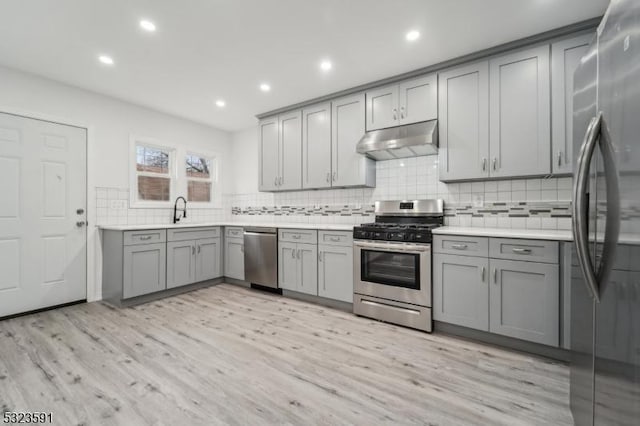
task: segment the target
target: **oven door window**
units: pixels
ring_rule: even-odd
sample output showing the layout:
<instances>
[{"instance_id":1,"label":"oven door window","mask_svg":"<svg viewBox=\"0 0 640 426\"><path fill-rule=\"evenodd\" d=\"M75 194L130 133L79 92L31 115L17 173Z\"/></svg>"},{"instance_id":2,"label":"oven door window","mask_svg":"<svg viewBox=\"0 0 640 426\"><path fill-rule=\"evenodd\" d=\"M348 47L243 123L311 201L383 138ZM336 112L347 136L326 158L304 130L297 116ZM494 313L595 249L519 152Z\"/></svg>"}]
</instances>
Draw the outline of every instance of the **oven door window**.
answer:
<instances>
[{"instance_id":1,"label":"oven door window","mask_svg":"<svg viewBox=\"0 0 640 426\"><path fill-rule=\"evenodd\" d=\"M361 252L361 281L413 289L420 290L420 269L419 254L367 250L363 249Z\"/></svg>"}]
</instances>

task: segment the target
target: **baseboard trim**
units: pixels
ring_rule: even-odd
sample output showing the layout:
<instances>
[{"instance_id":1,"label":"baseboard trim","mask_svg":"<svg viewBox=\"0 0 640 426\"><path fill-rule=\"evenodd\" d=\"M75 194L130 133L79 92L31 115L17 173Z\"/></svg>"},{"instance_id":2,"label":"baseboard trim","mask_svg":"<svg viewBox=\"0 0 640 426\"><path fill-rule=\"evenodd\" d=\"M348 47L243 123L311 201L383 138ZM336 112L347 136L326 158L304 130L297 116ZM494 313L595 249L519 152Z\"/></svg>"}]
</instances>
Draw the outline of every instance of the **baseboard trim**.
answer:
<instances>
[{"instance_id":1,"label":"baseboard trim","mask_svg":"<svg viewBox=\"0 0 640 426\"><path fill-rule=\"evenodd\" d=\"M47 311L66 307L84 303L87 303L87 299L81 299L83 300L74 301L47 307L37 309L19 313L14 314L2 317L0 317L0 321L2 321L29 315Z\"/></svg>"}]
</instances>

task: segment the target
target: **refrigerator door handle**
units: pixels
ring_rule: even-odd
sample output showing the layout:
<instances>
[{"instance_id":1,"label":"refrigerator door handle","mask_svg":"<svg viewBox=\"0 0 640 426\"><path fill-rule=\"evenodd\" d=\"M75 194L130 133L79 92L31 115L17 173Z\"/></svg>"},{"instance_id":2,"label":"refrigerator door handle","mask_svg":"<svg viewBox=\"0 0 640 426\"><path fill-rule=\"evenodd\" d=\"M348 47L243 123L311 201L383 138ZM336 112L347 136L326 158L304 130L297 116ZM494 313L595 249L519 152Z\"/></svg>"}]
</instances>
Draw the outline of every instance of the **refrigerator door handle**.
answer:
<instances>
[{"instance_id":1,"label":"refrigerator door handle","mask_svg":"<svg viewBox=\"0 0 640 426\"><path fill-rule=\"evenodd\" d=\"M588 201L586 198L589 182L589 172L592 158L598 138L601 122L601 115L591 119L587 128L578 158L576 175L573 188L574 196L572 226L576 248L577 255L580 267L583 273L587 289L592 298L599 302L600 300L594 268L589 253L588 228Z\"/></svg>"},{"instance_id":2,"label":"refrigerator door handle","mask_svg":"<svg viewBox=\"0 0 640 426\"><path fill-rule=\"evenodd\" d=\"M615 161L615 153L609 131L601 112L592 119L587 129L584 140L578 160L578 169L574 185L573 230L578 258L586 283L589 292L596 302L600 302L600 288L606 282L612 269L619 235L620 210L619 205L620 198L619 189L618 173ZM606 180L607 202L606 222L602 260L596 270L589 254L588 225L589 214L588 209L588 202L585 198L589 182L589 172L592 158L599 140L604 164L604 172Z\"/></svg>"}]
</instances>

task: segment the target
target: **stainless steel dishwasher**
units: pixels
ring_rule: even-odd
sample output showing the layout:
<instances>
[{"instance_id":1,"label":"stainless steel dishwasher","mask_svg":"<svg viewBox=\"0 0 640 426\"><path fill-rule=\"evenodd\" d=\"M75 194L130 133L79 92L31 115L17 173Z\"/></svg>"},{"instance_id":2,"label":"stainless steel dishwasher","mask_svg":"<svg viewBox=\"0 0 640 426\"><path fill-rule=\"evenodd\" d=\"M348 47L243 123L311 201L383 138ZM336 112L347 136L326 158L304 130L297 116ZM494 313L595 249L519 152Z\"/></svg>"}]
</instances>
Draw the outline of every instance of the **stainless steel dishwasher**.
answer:
<instances>
[{"instance_id":1,"label":"stainless steel dishwasher","mask_svg":"<svg viewBox=\"0 0 640 426\"><path fill-rule=\"evenodd\" d=\"M272 288L278 289L277 228L255 227L246 227L244 234L244 249L245 281L250 283Z\"/></svg>"}]
</instances>

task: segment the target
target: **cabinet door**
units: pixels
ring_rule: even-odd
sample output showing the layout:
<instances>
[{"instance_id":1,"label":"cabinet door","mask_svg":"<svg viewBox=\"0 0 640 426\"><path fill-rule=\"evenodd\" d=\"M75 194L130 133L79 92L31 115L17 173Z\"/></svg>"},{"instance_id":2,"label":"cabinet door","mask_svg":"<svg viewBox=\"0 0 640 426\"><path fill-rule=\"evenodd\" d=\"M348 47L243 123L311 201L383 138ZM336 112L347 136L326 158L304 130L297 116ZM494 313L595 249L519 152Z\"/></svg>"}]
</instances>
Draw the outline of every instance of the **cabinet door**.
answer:
<instances>
[{"instance_id":1,"label":"cabinet door","mask_svg":"<svg viewBox=\"0 0 640 426\"><path fill-rule=\"evenodd\" d=\"M552 97L552 168L554 174L572 174L573 138L573 77L582 57L587 51L588 46L593 34L589 34L578 37L560 41L552 44L551 49Z\"/></svg>"},{"instance_id":2,"label":"cabinet door","mask_svg":"<svg viewBox=\"0 0 640 426\"><path fill-rule=\"evenodd\" d=\"M240 280L244 280L244 244L242 239L232 238L226 240L224 253L225 263L225 271L224 276Z\"/></svg>"},{"instance_id":3,"label":"cabinet door","mask_svg":"<svg viewBox=\"0 0 640 426\"><path fill-rule=\"evenodd\" d=\"M438 95L439 103L439 179L445 181L484 178L489 177L489 65L487 60L473 64L462 66L439 74L439 91Z\"/></svg>"},{"instance_id":4,"label":"cabinet door","mask_svg":"<svg viewBox=\"0 0 640 426\"><path fill-rule=\"evenodd\" d=\"M123 297L128 298L156 292L166 289L166 247L165 243L158 243L154 244L138 245L124 247L123 272Z\"/></svg>"},{"instance_id":5,"label":"cabinet door","mask_svg":"<svg viewBox=\"0 0 640 426\"><path fill-rule=\"evenodd\" d=\"M438 118L437 109L437 74L433 74L421 77L402 82L399 86L399 124L408 124L431 120Z\"/></svg>"},{"instance_id":6,"label":"cabinet door","mask_svg":"<svg viewBox=\"0 0 640 426\"><path fill-rule=\"evenodd\" d=\"M297 275L298 271L297 248L297 244L288 242L278 242L278 281L279 287L283 289L297 291Z\"/></svg>"},{"instance_id":7,"label":"cabinet door","mask_svg":"<svg viewBox=\"0 0 640 426\"><path fill-rule=\"evenodd\" d=\"M491 177L508 177L549 174L551 145L550 140L550 91L549 46L545 45L499 57L490 61L490 135Z\"/></svg>"},{"instance_id":8,"label":"cabinet door","mask_svg":"<svg viewBox=\"0 0 640 426\"><path fill-rule=\"evenodd\" d=\"M200 239L195 242L196 248L196 272L195 277L197 282L208 280L220 277L222 275L220 266L221 250L220 246L221 242L220 238L210 238L208 239Z\"/></svg>"},{"instance_id":9,"label":"cabinet door","mask_svg":"<svg viewBox=\"0 0 640 426\"><path fill-rule=\"evenodd\" d=\"M283 115L279 117L280 159L280 174L281 180L277 190L290 190L302 188L302 111L295 111Z\"/></svg>"},{"instance_id":10,"label":"cabinet door","mask_svg":"<svg viewBox=\"0 0 640 426\"><path fill-rule=\"evenodd\" d=\"M259 143L259 187L260 191L272 191L277 189L278 179L280 175L278 123L277 117L262 120L259 125L259 133L258 137Z\"/></svg>"},{"instance_id":11,"label":"cabinet door","mask_svg":"<svg viewBox=\"0 0 640 426\"><path fill-rule=\"evenodd\" d=\"M196 266L195 262L196 248L194 241L178 241L167 243L167 288L173 288L190 284L196 282Z\"/></svg>"},{"instance_id":12,"label":"cabinet door","mask_svg":"<svg viewBox=\"0 0 640 426\"><path fill-rule=\"evenodd\" d=\"M434 266L433 279L433 316L435 320L459 325L485 331L489 331L489 263L488 258L441 254L435 254L433 258Z\"/></svg>"},{"instance_id":13,"label":"cabinet door","mask_svg":"<svg viewBox=\"0 0 640 426\"><path fill-rule=\"evenodd\" d=\"M332 118L331 122L332 130L332 181L333 186L375 186L375 162L356 152L357 144L365 132L365 94L357 94L339 99L332 102Z\"/></svg>"},{"instance_id":14,"label":"cabinet door","mask_svg":"<svg viewBox=\"0 0 640 426\"><path fill-rule=\"evenodd\" d=\"M491 259L490 264L491 269L490 302L490 332L543 344L554 346L559 346L559 265L530 262Z\"/></svg>"},{"instance_id":15,"label":"cabinet door","mask_svg":"<svg viewBox=\"0 0 640 426\"><path fill-rule=\"evenodd\" d=\"M369 131L396 126L399 124L398 97L399 86L396 84L374 89L366 92L366 130Z\"/></svg>"},{"instance_id":16,"label":"cabinet door","mask_svg":"<svg viewBox=\"0 0 640 426\"><path fill-rule=\"evenodd\" d=\"M325 188L331 186L331 103L323 104L302 110L302 118L303 122L302 129L302 188L309 189Z\"/></svg>"},{"instance_id":17,"label":"cabinet door","mask_svg":"<svg viewBox=\"0 0 640 426\"><path fill-rule=\"evenodd\" d=\"M353 269L353 248L346 246L345 247L325 245L320 245L318 253L318 295L327 298L352 303L353 301L353 278L354 274Z\"/></svg>"},{"instance_id":18,"label":"cabinet door","mask_svg":"<svg viewBox=\"0 0 640 426\"><path fill-rule=\"evenodd\" d=\"M297 291L308 294L314 295L318 295L318 246L314 244L297 244L298 272L298 282Z\"/></svg>"}]
</instances>

